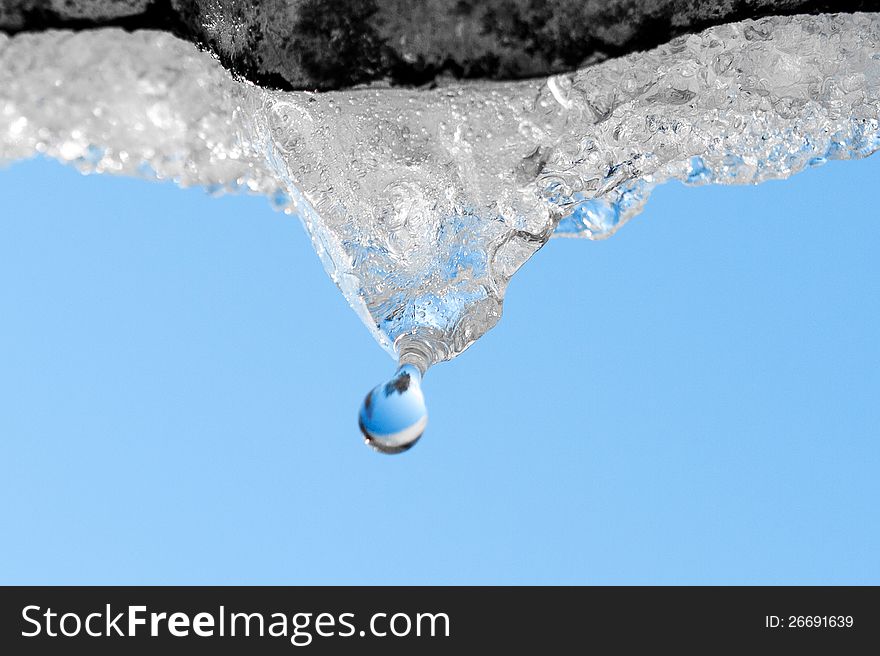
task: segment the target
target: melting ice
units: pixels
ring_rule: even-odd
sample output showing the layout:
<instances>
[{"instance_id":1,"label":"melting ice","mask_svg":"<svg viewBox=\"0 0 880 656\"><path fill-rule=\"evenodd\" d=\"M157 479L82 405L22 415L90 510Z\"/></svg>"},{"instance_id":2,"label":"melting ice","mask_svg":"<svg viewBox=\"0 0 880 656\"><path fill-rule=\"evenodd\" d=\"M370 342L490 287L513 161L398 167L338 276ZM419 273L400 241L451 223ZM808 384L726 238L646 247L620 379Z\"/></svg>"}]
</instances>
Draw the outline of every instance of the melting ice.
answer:
<instances>
[{"instance_id":1,"label":"melting ice","mask_svg":"<svg viewBox=\"0 0 880 656\"><path fill-rule=\"evenodd\" d=\"M506 285L516 270L552 236L605 238L640 211L655 185L674 178L690 184L755 183L788 175L826 160L867 156L880 146L880 13L765 18L724 25L674 40L653 50L607 61L564 76L508 83L464 83L428 90L372 87L325 93L271 91L234 78L209 55L165 33L108 29L76 33L57 31L0 38L0 161L43 153L84 170L173 180L182 185L202 185L213 192L246 191L267 195L277 208L300 216L327 271L382 346L421 373L436 362L457 356L499 320Z\"/></svg>"}]
</instances>

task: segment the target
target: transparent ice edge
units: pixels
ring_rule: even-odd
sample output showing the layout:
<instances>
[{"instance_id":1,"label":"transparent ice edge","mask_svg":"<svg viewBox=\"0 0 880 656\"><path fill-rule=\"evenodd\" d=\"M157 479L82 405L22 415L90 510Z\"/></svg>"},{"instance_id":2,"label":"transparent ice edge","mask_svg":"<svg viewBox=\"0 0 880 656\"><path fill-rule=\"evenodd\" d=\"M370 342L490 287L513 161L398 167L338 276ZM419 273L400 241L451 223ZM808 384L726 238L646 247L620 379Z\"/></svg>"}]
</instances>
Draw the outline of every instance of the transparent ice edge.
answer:
<instances>
[{"instance_id":1,"label":"transparent ice edge","mask_svg":"<svg viewBox=\"0 0 880 656\"><path fill-rule=\"evenodd\" d=\"M862 159L880 150L880 122L872 119L853 119L848 130L827 136L824 146L806 139L798 155L787 154L788 166L783 172L775 170L768 161L758 161L748 165L736 153L727 153L722 159L723 165L713 169L700 155L692 156L684 169L678 164L666 175L661 174L646 176L619 186L605 196L593 198L581 193L574 194L566 211L556 226L553 237L600 240L611 236L630 219L641 213L656 185L675 180L690 186L700 186L712 184L756 184L773 179L785 179L807 168L815 168L834 160L847 160Z\"/></svg>"},{"instance_id":2,"label":"transparent ice edge","mask_svg":"<svg viewBox=\"0 0 880 656\"><path fill-rule=\"evenodd\" d=\"M724 25L678 39L653 50L610 60L568 75L509 83L472 83L426 91L391 88L367 88L321 94L267 90L234 78L209 55L165 33L108 29L75 33L60 31L0 37L0 162L41 154L70 163L82 171L128 175L205 187L211 194L246 192L266 195L275 208L300 217L328 273L381 345L394 356L414 352L427 364L457 356L498 321L508 280L552 236L605 239L642 210L654 186L673 179L689 184L751 184L785 177L830 160L865 157L880 148L880 14L832 14L769 18Z\"/></svg>"}]
</instances>

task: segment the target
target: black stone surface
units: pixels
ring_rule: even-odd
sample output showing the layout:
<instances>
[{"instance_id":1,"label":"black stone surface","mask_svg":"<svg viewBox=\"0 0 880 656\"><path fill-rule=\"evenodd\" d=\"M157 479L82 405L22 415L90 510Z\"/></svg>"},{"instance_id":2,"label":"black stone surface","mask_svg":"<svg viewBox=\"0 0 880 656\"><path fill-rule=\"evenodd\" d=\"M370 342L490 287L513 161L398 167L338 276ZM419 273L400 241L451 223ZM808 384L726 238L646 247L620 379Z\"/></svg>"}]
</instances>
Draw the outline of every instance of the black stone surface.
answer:
<instances>
[{"instance_id":1,"label":"black stone surface","mask_svg":"<svg viewBox=\"0 0 880 656\"><path fill-rule=\"evenodd\" d=\"M107 26L166 30L215 52L226 67L257 83L278 88L327 90L378 81L409 85L428 85L445 77L503 79L523 78L570 70L590 62L658 45L678 35L720 23L773 14L880 10L879 0L223 0L0 0L0 30L9 33L57 28L84 29Z\"/></svg>"}]
</instances>

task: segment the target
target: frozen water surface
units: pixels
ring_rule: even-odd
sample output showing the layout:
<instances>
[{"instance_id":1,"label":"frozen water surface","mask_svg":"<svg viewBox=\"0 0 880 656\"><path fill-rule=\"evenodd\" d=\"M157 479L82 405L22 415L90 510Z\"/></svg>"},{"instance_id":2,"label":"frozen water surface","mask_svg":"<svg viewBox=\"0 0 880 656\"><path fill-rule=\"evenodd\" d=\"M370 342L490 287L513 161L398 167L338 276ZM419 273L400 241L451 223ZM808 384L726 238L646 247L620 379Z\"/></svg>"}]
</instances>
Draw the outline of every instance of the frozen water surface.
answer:
<instances>
[{"instance_id":1,"label":"frozen water surface","mask_svg":"<svg viewBox=\"0 0 880 656\"><path fill-rule=\"evenodd\" d=\"M61 31L0 37L0 160L13 160L41 153L70 163L82 170L173 180L182 185L201 185L216 193L245 191L267 195L275 207L300 216L329 274L383 347L419 370L459 354L498 321L507 281L552 235L605 238L640 211L654 185L674 178L691 184L750 183L787 176L827 160L867 156L880 146L880 13L765 18L720 26L638 53L553 78L506 83L473 83L426 90L375 87L324 93L271 91L233 78L213 57L165 33L108 29L74 33Z\"/></svg>"}]
</instances>

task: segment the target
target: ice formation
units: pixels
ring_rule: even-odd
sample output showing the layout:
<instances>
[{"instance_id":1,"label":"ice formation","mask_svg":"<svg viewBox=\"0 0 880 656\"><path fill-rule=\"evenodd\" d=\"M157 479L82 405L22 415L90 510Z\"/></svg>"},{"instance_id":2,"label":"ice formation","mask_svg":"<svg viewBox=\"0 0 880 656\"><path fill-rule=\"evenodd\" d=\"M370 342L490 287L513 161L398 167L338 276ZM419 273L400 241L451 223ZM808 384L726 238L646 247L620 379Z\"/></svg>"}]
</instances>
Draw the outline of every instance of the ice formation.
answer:
<instances>
[{"instance_id":1,"label":"ice formation","mask_svg":"<svg viewBox=\"0 0 880 656\"><path fill-rule=\"evenodd\" d=\"M330 275L383 347L422 367L458 355L499 320L507 280L553 235L606 238L640 210L654 185L673 178L690 183L753 183L786 176L829 159L867 156L880 146L880 13L765 18L724 25L676 39L656 49L611 60L569 74L528 81L460 84L428 90L373 87L323 93L271 91L233 78L213 57L165 33L106 29L76 33L57 31L0 38L0 160L13 160L41 153L73 164L82 170L170 179L182 185L202 185L213 191L248 191L268 195L275 206L300 216Z\"/></svg>"}]
</instances>

